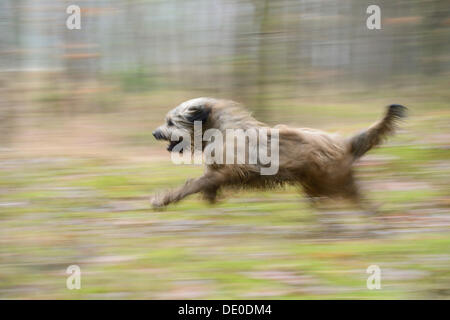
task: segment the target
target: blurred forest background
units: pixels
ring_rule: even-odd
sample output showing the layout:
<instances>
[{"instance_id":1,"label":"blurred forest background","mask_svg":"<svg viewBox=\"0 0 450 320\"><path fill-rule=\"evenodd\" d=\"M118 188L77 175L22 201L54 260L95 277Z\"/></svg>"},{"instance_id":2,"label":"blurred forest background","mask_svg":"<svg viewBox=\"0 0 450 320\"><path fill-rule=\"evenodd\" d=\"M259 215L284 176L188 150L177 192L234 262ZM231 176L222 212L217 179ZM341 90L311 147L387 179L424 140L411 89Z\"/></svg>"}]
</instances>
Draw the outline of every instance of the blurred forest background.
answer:
<instances>
[{"instance_id":1,"label":"blurred forest background","mask_svg":"<svg viewBox=\"0 0 450 320\"><path fill-rule=\"evenodd\" d=\"M450 298L449 178L450 102L450 12L448 0L361 1L357 0L72 0L68 1L1 0L0 13L0 298L224 298ZM166 112L183 101L200 96L210 96L242 101L259 119L270 124L284 123L300 127L313 127L349 135L364 128L380 117L386 104L399 103L409 106L410 116L396 137L364 158L356 169L370 198L381 203L382 216L368 223L353 209L337 204L320 214L311 209L294 188L272 192L247 192L233 195L211 208L194 197L161 213L151 212L147 197L155 191L182 183L185 179L201 174L200 166L173 166L164 145L153 140L150 132L163 121ZM65 289L66 268L75 263L82 269L82 290ZM365 269L373 263L382 268L382 290L367 290ZM67 7L73 3L81 7L81 30L66 29ZM367 30L367 6L375 4L381 6L381 30ZM323 231L323 220L344 229L334 235ZM377 230L369 237L365 231L368 226Z\"/></svg>"}]
</instances>

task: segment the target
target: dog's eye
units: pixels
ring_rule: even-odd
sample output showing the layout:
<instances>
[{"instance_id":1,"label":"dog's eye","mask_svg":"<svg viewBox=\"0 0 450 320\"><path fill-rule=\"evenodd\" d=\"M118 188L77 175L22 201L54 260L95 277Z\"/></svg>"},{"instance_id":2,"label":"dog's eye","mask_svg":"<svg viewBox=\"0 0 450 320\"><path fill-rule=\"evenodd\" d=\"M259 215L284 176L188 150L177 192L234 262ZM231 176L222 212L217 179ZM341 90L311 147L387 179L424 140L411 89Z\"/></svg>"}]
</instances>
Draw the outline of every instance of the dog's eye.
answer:
<instances>
[{"instance_id":1,"label":"dog's eye","mask_svg":"<svg viewBox=\"0 0 450 320\"><path fill-rule=\"evenodd\" d=\"M173 122L169 119L168 121L167 119L167 125L169 126L173 126Z\"/></svg>"}]
</instances>

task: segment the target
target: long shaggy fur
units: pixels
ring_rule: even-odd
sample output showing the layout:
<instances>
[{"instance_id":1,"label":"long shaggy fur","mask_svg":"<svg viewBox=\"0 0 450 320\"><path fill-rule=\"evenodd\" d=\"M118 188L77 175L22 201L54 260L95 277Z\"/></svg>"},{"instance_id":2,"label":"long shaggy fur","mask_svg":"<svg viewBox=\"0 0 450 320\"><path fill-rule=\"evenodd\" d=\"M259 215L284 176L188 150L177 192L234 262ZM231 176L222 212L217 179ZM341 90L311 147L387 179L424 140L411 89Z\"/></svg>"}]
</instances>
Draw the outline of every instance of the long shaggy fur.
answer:
<instances>
[{"instance_id":1,"label":"long shaggy fur","mask_svg":"<svg viewBox=\"0 0 450 320\"><path fill-rule=\"evenodd\" d=\"M348 139L317 130L306 128L293 128L283 125L275 126L279 131L279 140L269 143L279 143L279 171L274 175L260 175L261 164L220 164L214 163L206 166L205 174L198 178L187 181L184 186L152 197L151 202L153 207L162 207L178 201L191 194L201 192L208 201L214 202L218 191L222 188L272 188L286 183L301 186L309 198L323 197L343 197L361 204L361 196L354 179L352 167L355 160L359 158L372 148L378 145L389 135L393 133L399 119L405 116L406 108L400 105L390 105L383 119L377 122L366 130ZM153 132L156 139L169 141L168 151L171 151L175 142L171 142L172 134L182 131L186 132L193 137L193 121L203 121L203 131L212 128L219 129L223 134L225 143L226 129L269 128L265 124L256 120L241 106L237 102L208 98L198 98L187 101L170 111L166 117L166 123Z\"/></svg>"},{"instance_id":2,"label":"long shaggy fur","mask_svg":"<svg viewBox=\"0 0 450 320\"><path fill-rule=\"evenodd\" d=\"M368 151L374 147L380 144L385 139L394 132L397 123L401 118L405 117L406 109L403 105L393 104L388 107L387 112L384 118L363 132L351 138L350 141L351 148L350 151L356 159L361 157Z\"/></svg>"}]
</instances>

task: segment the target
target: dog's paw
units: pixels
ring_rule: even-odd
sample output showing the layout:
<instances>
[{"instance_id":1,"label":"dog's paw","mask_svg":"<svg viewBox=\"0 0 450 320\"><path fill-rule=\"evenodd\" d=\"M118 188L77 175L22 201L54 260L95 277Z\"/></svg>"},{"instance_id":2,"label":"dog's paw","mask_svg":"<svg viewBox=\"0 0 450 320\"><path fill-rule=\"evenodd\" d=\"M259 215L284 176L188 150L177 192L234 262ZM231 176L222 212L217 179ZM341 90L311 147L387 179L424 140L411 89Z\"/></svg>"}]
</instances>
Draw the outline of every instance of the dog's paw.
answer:
<instances>
[{"instance_id":1,"label":"dog's paw","mask_svg":"<svg viewBox=\"0 0 450 320\"><path fill-rule=\"evenodd\" d=\"M150 198L150 203L153 209L158 210L160 210L166 206L166 205L164 202L162 197L158 195L155 195Z\"/></svg>"}]
</instances>

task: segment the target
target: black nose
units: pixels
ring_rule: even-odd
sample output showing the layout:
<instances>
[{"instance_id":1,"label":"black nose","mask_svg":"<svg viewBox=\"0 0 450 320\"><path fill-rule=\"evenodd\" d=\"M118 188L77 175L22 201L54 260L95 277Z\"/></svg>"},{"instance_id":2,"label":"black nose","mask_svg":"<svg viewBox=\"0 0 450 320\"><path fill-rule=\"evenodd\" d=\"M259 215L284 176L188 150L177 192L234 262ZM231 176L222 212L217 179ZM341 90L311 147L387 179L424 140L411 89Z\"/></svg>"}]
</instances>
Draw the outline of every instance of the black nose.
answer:
<instances>
[{"instance_id":1,"label":"black nose","mask_svg":"<svg viewBox=\"0 0 450 320\"><path fill-rule=\"evenodd\" d=\"M162 136L161 134L158 130L156 130L152 132L152 135L158 140L159 138L160 140Z\"/></svg>"}]
</instances>

